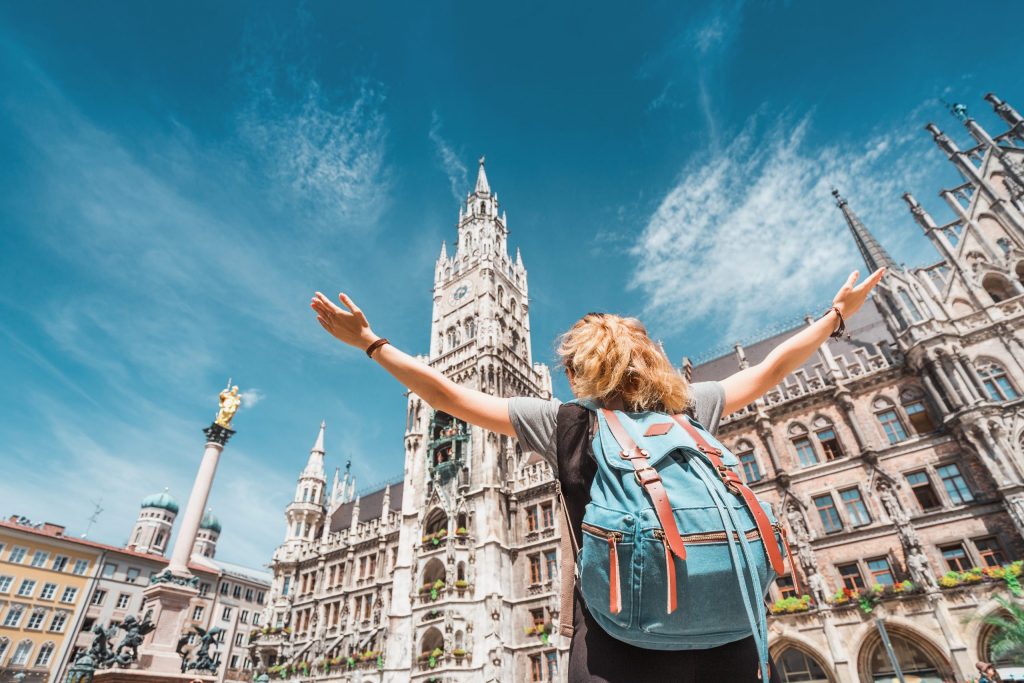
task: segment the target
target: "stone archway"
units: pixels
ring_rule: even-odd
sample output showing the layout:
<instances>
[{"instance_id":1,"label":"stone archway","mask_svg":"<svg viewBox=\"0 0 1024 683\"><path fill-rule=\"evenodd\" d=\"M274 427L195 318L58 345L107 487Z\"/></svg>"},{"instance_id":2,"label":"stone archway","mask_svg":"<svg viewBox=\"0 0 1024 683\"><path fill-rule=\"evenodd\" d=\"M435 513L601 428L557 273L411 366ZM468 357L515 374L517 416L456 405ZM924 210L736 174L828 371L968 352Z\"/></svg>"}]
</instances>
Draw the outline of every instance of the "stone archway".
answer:
<instances>
[{"instance_id":1,"label":"stone archway","mask_svg":"<svg viewBox=\"0 0 1024 683\"><path fill-rule=\"evenodd\" d=\"M941 648L924 635L908 627L886 621L886 629L895 654L905 678L908 682L912 680L916 683L941 683L948 679L956 679L949 661ZM898 681L877 629L873 629L864 637L857 659L857 671L861 683L889 683Z\"/></svg>"},{"instance_id":2,"label":"stone archway","mask_svg":"<svg viewBox=\"0 0 1024 683\"><path fill-rule=\"evenodd\" d=\"M811 648L786 638L773 645L770 650L772 659L777 669L779 680L783 683L836 683L839 679L823 658Z\"/></svg>"},{"instance_id":3,"label":"stone archway","mask_svg":"<svg viewBox=\"0 0 1024 683\"><path fill-rule=\"evenodd\" d=\"M984 624L979 631L977 645L977 658L981 661L992 662L1005 680L1013 675L1014 679L1024 678L1024 653L1018 652L1012 652L1001 655L995 655L992 651L992 646L998 639L1000 628L992 624ZM1001 608L993 612L990 616L1003 617L1010 617L1009 613Z\"/></svg>"}]
</instances>

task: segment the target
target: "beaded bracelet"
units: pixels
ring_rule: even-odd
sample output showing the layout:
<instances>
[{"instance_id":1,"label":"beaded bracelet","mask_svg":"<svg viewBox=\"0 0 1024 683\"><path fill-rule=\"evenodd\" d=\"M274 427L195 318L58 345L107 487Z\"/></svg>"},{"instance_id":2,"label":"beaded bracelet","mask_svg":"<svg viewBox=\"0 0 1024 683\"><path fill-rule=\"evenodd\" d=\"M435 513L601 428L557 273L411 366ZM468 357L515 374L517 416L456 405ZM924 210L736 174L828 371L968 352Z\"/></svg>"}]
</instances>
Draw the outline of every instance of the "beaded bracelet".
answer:
<instances>
[{"instance_id":1,"label":"beaded bracelet","mask_svg":"<svg viewBox=\"0 0 1024 683\"><path fill-rule=\"evenodd\" d=\"M828 312L835 311L839 319L839 324L830 335L830 338L834 338L836 339L841 338L845 331L845 320L841 312L838 307L832 305L822 316L822 318L828 315Z\"/></svg>"}]
</instances>

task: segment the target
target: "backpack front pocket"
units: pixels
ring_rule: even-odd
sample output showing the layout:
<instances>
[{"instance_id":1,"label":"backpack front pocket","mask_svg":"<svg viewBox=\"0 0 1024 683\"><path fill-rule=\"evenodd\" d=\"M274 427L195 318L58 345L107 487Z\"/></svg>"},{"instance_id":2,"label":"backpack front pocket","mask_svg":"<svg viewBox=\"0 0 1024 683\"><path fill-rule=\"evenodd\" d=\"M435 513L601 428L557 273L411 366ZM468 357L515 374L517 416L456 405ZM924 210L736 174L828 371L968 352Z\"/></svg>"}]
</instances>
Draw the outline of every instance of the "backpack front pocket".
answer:
<instances>
[{"instance_id":1,"label":"backpack front pocket","mask_svg":"<svg viewBox=\"0 0 1024 683\"><path fill-rule=\"evenodd\" d=\"M633 568L634 544L632 534L600 527L584 522L582 526L583 541L577 563L580 570L580 589L588 608L593 612L600 612L615 623L623 627L629 627L633 612Z\"/></svg>"},{"instance_id":2,"label":"backpack front pocket","mask_svg":"<svg viewBox=\"0 0 1024 683\"><path fill-rule=\"evenodd\" d=\"M661 529L645 530L639 543L640 563L639 600L638 607L640 628L645 632L673 636L704 635L715 633L750 632L750 627L742 592L725 531L713 531L681 535L688 554L685 561L675 558L668 549ZM752 529L744 533L753 559L753 574L757 576L762 588L762 594L751 596L751 586L747 585L748 596L755 611L761 609L762 598L775 574L769 566L757 529ZM736 553L741 563L739 575L746 580L749 571L741 548L737 546ZM740 538L733 532L734 540L738 543Z\"/></svg>"}]
</instances>

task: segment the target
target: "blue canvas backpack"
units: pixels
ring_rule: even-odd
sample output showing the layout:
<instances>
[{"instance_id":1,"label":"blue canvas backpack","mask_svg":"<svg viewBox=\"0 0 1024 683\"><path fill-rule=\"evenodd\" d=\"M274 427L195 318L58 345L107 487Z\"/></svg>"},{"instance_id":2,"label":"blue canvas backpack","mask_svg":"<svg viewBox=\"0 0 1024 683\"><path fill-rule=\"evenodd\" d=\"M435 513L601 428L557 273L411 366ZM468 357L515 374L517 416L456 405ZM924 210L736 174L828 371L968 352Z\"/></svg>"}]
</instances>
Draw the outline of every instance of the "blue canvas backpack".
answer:
<instances>
[{"instance_id":1,"label":"blue canvas backpack","mask_svg":"<svg viewBox=\"0 0 1024 683\"><path fill-rule=\"evenodd\" d=\"M764 598L772 581L784 571L782 555L788 552L784 531L769 504L758 500L733 469L739 461L699 423L689 417L651 411L636 413L608 410L587 399L570 400L597 414L598 428L591 444L597 466L582 520L582 545L578 548L572 532L566 529L575 558L575 577L588 611L609 635L637 647L662 650L706 649L754 635L760 658L760 676L767 682L767 631Z\"/></svg>"}]
</instances>

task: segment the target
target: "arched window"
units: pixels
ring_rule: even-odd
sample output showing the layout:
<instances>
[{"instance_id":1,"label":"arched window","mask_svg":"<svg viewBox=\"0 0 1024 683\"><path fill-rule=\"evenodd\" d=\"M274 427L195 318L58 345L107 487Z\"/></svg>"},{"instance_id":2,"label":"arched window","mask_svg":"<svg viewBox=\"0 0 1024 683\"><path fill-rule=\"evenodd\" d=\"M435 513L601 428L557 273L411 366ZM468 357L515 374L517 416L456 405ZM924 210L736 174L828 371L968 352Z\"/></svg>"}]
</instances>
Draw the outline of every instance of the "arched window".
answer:
<instances>
[{"instance_id":1,"label":"arched window","mask_svg":"<svg viewBox=\"0 0 1024 683\"><path fill-rule=\"evenodd\" d=\"M991 400L998 402L1013 400L1019 397L1018 392L1010 381L1004 368L1000 365L991 361L983 361L978 368L978 373Z\"/></svg>"},{"instance_id":2,"label":"arched window","mask_svg":"<svg viewBox=\"0 0 1024 683\"><path fill-rule=\"evenodd\" d=\"M921 321L923 318L919 310L910 295L905 289L901 287L898 290L899 297L904 307L907 311L914 322Z\"/></svg>"},{"instance_id":3,"label":"arched window","mask_svg":"<svg viewBox=\"0 0 1024 683\"><path fill-rule=\"evenodd\" d=\"M1011 243L1004 236L996 240L997 245L1003 253L1004 256L1008 256L1010 252L1011 248Z\"/></svg>"},{"instance_id":4,"label":"arched window","mask_svg":"<svg viewBox=\"0 0 1024 683\"><path fill-rule=\"evenodd\" d=\"M820 463L818 455L808 435L807 428L798 423L792 423L788 430L798 462L801 467L806 467Z\"/></svg>"},{"instance_id":5,"label":"arched window","mask_svg":"<svg viewBox=\"0 0 1024 683\"><path fill-rule=\"evenodd\" d=\"M828 683L830 679L823 665L815 655L808 653L801 649L789 646L774 656L774 660L779 668L780 678L785 683L807 682L812 683Z\"/></svg>"},{"instance_id":6,"label":"arched window","mask_svg":"<svg viewBox=\"0 0 1024 683\"><path fill-rule=\"evenodd\" d=\"M16 648L10 660L9 664L13 666L25 666L28 661L33 645L32 640L23 640Z\"/></svg>"},{"instance_id":7,"label":"arched window","mask_svg":"<svg viewBox=\"0 0 1024 683\"><path fill-rule=\"evenodd\" d=\"M505 291L503 287L499 285L497 292L498 300L498 305L501 307L505 307Z\"/></svg>"},{"instance_id":8,"label":"arched window","mask_svg":"<svg viewBox=\"0 0 1024 683\"><path fill-rule=\"evenodd\" d=\"M154 545L158 548L162 547L164 542L164 533L165 532L161 531L157 533L154 543Z\"/></svg>"},{"instance_id":9,"label":"arched window","mask_svg":"<svg viewBox=\"0 0 1024 683\"><path fill-rule=\"evenodd\" d=\"M420 660L425 663L433 662L431 666L437 665L436 657L443 655L444 641L443 636L440 630L435 627L430 627L425 632L420 642Z\"/></svg>"},{"instance_id":10,"label":"arched window","mask_svg":"<svg viewBox=\"0 0 1024 683\"><path fill-rule=\"evenodd\" d=\"M434 587L438 580L445 582L446 572L444 563L437 557L432 557L426 564L423 571L421 584L425 587L429 586Z\"/></svg>"},{"instance_id":11,"label":"arched window","mask_svg":"<svg viewBox=\"0 0 1024 683\"><path fill-rule=\"evenodd\" d=\"M510 299L510 310L513 318L518 318L517 300L512 296Z\"/></svg>"},{"instance_id":12,"label":"arched window","mask_svg":"<svg viewBox=\"0 0 1024 683\"><path fill-rule=\"evenodd\" d=\"M442 530L447 531L448 523L447 515L440 509L436 509L427 516L424 528L424 533L428 535L437 533Z\"/></svg>"},{"instance_id":13,"label":"arched window","mask_svg":"<svg viewBox=\"0 0 1024 683\"><path fill-rule=\"evenodd\" d=\"M874 400L872 404L875 414L880 426L886 437L889 444L895 444L907 439L907 434L901 419L895 407L892 402L885 398L879 397Z\"/></svg>"},{"instance_id":14,"label":"arched window","mask_svg":"<svg viewBox=\"0 0 1024 683\"><path fill-rule=\"evenodd\" d=\"M979 644L978 651L984 661L993 663L999 671L1005 668L1019 668L1024 667L1024 655L1018 647L1007 647L1011 643L1000 643L1006 639L1004 630L995 624L985 624L979 636ZM988 619L997 618L1013 623L1012 616L1003 609L991 616Z\"/></svg>"},{"instance_id":15,"label":"arched window","mask_svg":"<svg viewBox=\"0 0 1024 683\"><path fill-rule=\"evenodd\" d=\"M485 214L485 204L482 200L479 204L479 213L481 214Z\"/></svg>"},{"instance_id":16,"label":"arched window","mask_svg":"<svg viewBox=\"0 0 1024 683\"><path fill-rule=\"evenodd\" d=\"M460 272L461 268L461 262L457 260L456 260L453 265L453 273L457 276Z\"/></svg>"},{"instance_id":17,"label":"arched window","mask_svg":"<svg viewBox=\"0 0 1024 683\"><path fill-rule=\"evenodd\" d=\"M747 483L753 483L758 481L762 478L762 474L759 468L753 444L744 439L738 442L735 448L735 451L742 467L744 478Z\"/></svg>"},{"instance_id":18,"label":"arched window","mask_svg":"<svg viewBox=\"0 0 1024 683\"><path fill-rule=\"evenodd\" d=\"M919 642L890 627L888 635L894 655L904 676L909 680L936 681L943 680L951 675L950 667L934 649L923 642ZM880 637L876 635L872 640L865 657L868 670L868 680L878 681L895 679L895 670Z\"/></svg>"},{"instance_id":19,"label":"arched window","mask_svg":"<svg viewBox=\"0 0 1024 683\"><path fill-rule=\"evenodd\" d=\"M55 648L54 642L46 642L40 648L37 655L34 666L37 667L43 667L48 666L49 663Z\"/></svg>"},{"instance_id":20,"label":"arched window","mask_svg":"<svg viewBox=\"0 0 1024 683\"><path fill-rule=\"evenodd\" d=\"M1016 294L1010 281L1000 274L992 273L988 273L984 278L982 282L983 287L992 299L995 304L1016 296Z\"/></svg>"},{"instance_id":21,"label":"arched window","mask_svg":"<svg viewBox=\"0 0 1024 683\"><path fill-rule=\"evenodd\" d=\"M900 398L904 411L917 434L923 434L931 432L937 428L933 421L926 405L923 392L914 386L901 392Z\"/></svg>"},{"instance_id":22,"label":"arched window","mask_svg":"<svg viewBox=\"0 0 1024 683\"><path fill-rule=\"evenodd\" d=\"M845 454L834 427L830 419L823 416L818 416L813 423L814 430L822 451L828 461L844 457Z\"/></svg>"},{"instance_id":23,"label":"arched window","mask_svg":"<svg viewBox=\"0 0 1024 683\"><path fill-rule=\"evenodd\" d=\"M470 339L475 338L476 334L476 322L474 318L470 317L465 320L464 324L466 332L467 338Z\"/></svg>"},{"instance_id":24,"label":"arched window","mask_svg":"<svg viewBox=\"0 0 1024 683\"><path fill-rule=\"evenodd\" d=\"M308 487L303 488L303 493L302 502L308 502L310 499L310 491Z\"/></svg>"}]
</instances>

